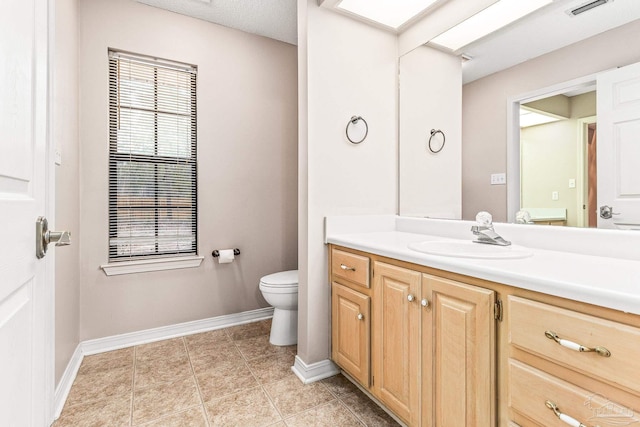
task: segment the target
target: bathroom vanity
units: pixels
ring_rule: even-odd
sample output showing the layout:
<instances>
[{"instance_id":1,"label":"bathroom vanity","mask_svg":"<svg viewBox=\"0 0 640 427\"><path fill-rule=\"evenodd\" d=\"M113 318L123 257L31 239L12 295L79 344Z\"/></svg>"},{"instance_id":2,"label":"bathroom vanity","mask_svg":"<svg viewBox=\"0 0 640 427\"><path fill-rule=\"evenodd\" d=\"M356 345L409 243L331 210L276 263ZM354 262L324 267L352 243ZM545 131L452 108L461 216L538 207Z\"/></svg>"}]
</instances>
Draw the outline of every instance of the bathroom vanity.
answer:
<instances>
[{"instance_id":1,"label":"bathroom vanity","mask_svg":"<svg viewBox=\"0 0 640 427\"><path fill-rule=\"evenodd\" d=\"M408 219L397 217L352 220L343 217L326 219L332 301L332 360L398 418L411 426L587 426L640 425L640 262L633 259L610 258L595 254L544 249L545 234L550 227L502 225L499 230L503 236L527 243L513 259L475 249L463 257L428 254L409 249L424 241L464 244L472 239L469 222ZM620 245L630 244L639 237L618 235ZM556 239L555 247L565 249Z\"/></svg>"}]
</instances>

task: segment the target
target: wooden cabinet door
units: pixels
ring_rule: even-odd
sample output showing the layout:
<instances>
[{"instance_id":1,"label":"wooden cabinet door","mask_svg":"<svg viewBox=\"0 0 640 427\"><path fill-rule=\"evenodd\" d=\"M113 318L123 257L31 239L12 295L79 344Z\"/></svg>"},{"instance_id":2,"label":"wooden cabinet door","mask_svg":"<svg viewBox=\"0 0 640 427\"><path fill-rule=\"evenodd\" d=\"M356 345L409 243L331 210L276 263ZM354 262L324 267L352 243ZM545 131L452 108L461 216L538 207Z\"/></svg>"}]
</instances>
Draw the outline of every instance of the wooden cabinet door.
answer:
<instances>
[{"instance_id":1,"label":"wooden cabinet door","mask_svg":"<svg viewBox=\"0 0 640 427\"><path fill-rule=\"evenodd\" d=\"M424 274L422 282L422 297L427 299L429 305L423 309L422 324L423 365L422 372L422 426L453 427L465 426L488 427L495 425L495 332L494 308L495 296L494 291L446 279Z\"/></svg>"},{"instance_id":2,"label":"wooden cabinet door","mask_svg":"<svg viewBox=\"0 0 640 427\"><path fill-rule=\"evenodd\" d=\"M421 274L415 271L375 261L374 272L374 298L372 333L372 363L373 379L372 389L375 396L397 415L410 425L417 425L420 417L420 386L420 305L419 298Z\"/></svg>"},{"instance_id":3,"label":"wooden cabinet door","mask_svg":"<svg viewBox=\"0 0 640 427\"><path fill-rule=\"evenodd\" d=\"M334 282L332 286L332 358L335 362L364 386L368 387L370 382L370 297Z\"/></svg>"}]
</instances>

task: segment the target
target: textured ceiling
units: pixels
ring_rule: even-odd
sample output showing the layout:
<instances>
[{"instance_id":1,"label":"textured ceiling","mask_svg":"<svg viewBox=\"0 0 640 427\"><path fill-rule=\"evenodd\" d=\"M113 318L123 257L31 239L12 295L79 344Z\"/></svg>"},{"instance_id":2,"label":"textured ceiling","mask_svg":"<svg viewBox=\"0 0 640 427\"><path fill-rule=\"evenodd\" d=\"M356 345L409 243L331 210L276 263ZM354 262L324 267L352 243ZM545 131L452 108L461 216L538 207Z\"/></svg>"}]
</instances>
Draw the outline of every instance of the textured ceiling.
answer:
<instances>
[{"instance_id":1,"label":"textured ceiling","mask_svg":"<svg viewBox=\"0 0 640 427\"><path fill-rule=\"evenodd\" d=\"M505 28L463 48L457 54L464 53L474 58L464 64L463 71L464 84L469 82L616 27L640 18L640 0L616 0L575 17L571 17L565 12L569 9L582 5L589 0L555 0L552 4ZM251 33L297 45L297 19L296 0L136 0L142 3ZM328 9L336 11L337 0L325 0ZM446 0L450 2L466 2L470 0ZM467 17L460 16L460 22ZM428 20L428 14L422 18Z\"/></svg>"},{"instance_id":2,"label":"textured ceiling","mask_svg":"<svg viewBox=\"0 0 640 427\"><path fill-rule=\"evenodd\" d=\"M523 62L527 60L561 48L633 21L640 19L640 0L616 0L574 17L569 16L566 11L585 4L585 0L556 0L552 4L510 26L461 49L460 53L464 53L474 58L463 65L463 82L467 83ZM611 49L635 49L635 41L630 41L628 46L610 46ZM589 52L588 55L597 55L597 52Z\"/></svg>"},{"instance_id":3,"label":"textured ceiling","mask_svg":"<svg viewBox=\"0 0 640 427\"><path fill-rule=\"evenodd\" d=\"M228 27L278 40L292 44L297 44L297 15L296 0L136 0L141 3L172 11L181 14L201 19Z\"/></svg>"}]
</instances>

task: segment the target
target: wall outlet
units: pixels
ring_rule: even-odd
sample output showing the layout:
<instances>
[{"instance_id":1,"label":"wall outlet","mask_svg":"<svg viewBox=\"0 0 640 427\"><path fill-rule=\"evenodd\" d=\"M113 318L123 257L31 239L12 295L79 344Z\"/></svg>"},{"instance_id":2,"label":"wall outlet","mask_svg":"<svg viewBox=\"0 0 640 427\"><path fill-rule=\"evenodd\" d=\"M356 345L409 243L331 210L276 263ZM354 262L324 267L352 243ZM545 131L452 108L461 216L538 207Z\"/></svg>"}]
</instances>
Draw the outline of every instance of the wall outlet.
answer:
<instances>
[{"instance_id":1,"label":"wall outlet","mask_svg":"<svg viewBox=\"0 0 640 427\"><path fill-rule=\"evenodd\" d=\"M490 178L491 185L502 185L506 184L506 174L504 173L497 173L495 174L491 174L491 180Z\"/></svg>"},{"instance_id":2,"label":"wall outlet","mask_svg":"<svg viewBox=\"0 0 640 427\"><path fill-rule=\"evenodd\" d=\"M556 201L559 200L559 195L558 191L553 191L552 194L552 200Z\"/></svg>"},{"instance_id":3,"label":"wall outlet","mask_svg":"<svg viewBox=\"0 0 640 427\"><path fill-rule=\"evenodd\" d=\"M574 179L569 179L569 188L575 188L576 186L576 180Z\"/></svg>"}]
</instances>

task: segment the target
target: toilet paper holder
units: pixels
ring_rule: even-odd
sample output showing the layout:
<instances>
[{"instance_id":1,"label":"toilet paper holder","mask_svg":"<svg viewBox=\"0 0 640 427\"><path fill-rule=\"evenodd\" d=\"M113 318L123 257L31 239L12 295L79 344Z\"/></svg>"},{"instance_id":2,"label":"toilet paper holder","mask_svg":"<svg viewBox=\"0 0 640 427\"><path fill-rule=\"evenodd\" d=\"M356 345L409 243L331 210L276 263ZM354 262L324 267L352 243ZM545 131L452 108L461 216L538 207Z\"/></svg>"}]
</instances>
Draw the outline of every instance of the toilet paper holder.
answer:
<instances>
[{"instance_id":1,"label":"toilet paper holder","mask_svg":"<svg viewBox=\"0 0 640 427\"><path fill-rule=\"evenodd\" d=\"M220 254L219 250L213 250L212 255L214 257L219 257L220 255ZM240 255L240 249L236 248L233 249L234 256Z\"/></svg>"}]
</instances>

